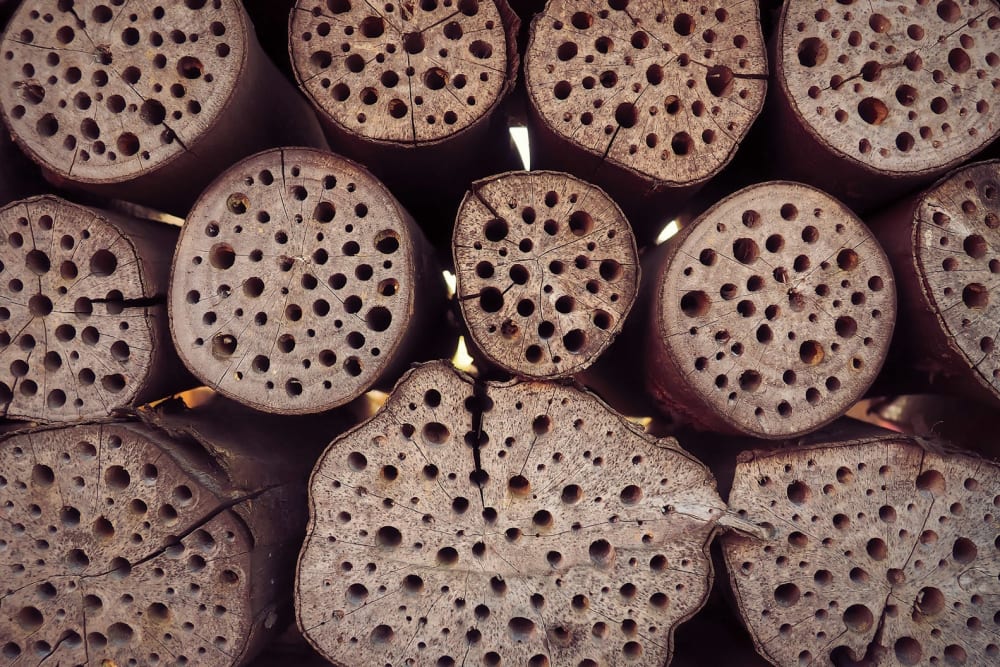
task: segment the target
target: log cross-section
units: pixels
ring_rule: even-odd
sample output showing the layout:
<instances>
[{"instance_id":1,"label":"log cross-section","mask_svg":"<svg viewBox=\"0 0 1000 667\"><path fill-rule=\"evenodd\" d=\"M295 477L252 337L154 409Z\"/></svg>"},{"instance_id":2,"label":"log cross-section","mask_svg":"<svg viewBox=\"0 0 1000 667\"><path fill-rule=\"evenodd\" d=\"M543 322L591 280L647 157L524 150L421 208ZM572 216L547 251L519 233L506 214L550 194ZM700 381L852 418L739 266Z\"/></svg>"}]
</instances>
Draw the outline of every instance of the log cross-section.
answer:
<instances>
[{"instance_id":1,"label":"log cross-section","mask_svg":"<svg viewBox=\"0 0 1000 667\"><path fill-rule=\"evenodd\" d=\"M619 417L590 395L568 387L543 383L477 384L442 363L423 365L404 377L380 412L370 421L333 442L313 472L310 489L311 521L299 563L296 594L298 623L311 643L334 664L545 665L664 664L671 656L673 628L703 605L712 575L707 546L723 508L709 472L670 440L655 439Z\"/></svg>"},{"instance_id":2,"label":"log cross-section","mask_svg":"<svg viewBox=\"0 0 1000 667\"><path fill-rule=\"evenodd\" d=\"M474 344L494 363L519 376L557 378L580 372L589 366L614 339L630 310L638 287L639 274L637 252L631 229L620 209L602 190L564 173L534 171L508 173L473 183L458 212L453 241L457 282L457 296Z\"/></svg>"},{"instance_id":3,"label":"log cross-section","mask_svg":"<svg viewBox=\"0 0 1000 667\"><path fill-rule=\"evenodd\" d=\"M723 543L726 562L741 613L760 652L776 665L990 665L1000 660L996 629L1000 613L1000 547L998 518L1000 470L994 463L953 452L937 451L907 437L890 434L800 448L746 453L737 467L730 504L747 519L762 524L772 534L766 539L727 535Z\"/></svg>"}]
</instances>

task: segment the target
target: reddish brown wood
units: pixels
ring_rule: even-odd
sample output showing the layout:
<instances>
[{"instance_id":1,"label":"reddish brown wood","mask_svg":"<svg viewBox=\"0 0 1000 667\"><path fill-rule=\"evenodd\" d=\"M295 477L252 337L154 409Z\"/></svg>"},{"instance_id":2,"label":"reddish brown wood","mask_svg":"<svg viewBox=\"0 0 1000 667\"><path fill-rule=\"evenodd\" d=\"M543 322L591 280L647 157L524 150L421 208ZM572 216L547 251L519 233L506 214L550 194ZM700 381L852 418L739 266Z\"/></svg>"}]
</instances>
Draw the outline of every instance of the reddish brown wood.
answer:
<instances>
[{"instance_id":1,"label":"reddish brown wood","mask_svg":"<svg viewBox=\"0 0 1000 667\"><path fill-rule=\"evenodd\" d=\"M542 383L478 384L441 362L421 366L404 377L378 415L332 444L314 470L311 483L311 521L299 563L296 594L298 623L311 643L335 664L451 663L538 665L635 663L663 664L671 658L673 628L704 604L712 576L707 544L724 511L708 471L670 439L655 439L612 412L591 395L569 387Z\"/></svg>"},{"instance_id":2,"label":"reddish brown wood","mask_svg":"<svg viewBox=\"0 0 1000 667\"><path fill-rule=\"evenodd\" d=\"M859 437L800 443L798 447L745 453L738 464L729 506L768 531L767 538L730 534L722 540L730 578L743 617L761 654L777 665L855 665L994 664L1000 654L992 628L1000 608L997 572L997 511L1000 470L995 463L942 448L929 442L882 431Z\"/></svg>"},{"instance_id":3,"label":"reddish brown wood","mask_svg":"<svg viewBox=\"0 0 1000 667\"><path fill-rule=\"evenodd\" d=\"M20 152L11 139L5 127L0 122L0 207L14 200L23 198L43 191L43 182L38 168Z\"/></svg>"},{"instance_id":4,"label":"reddish brown wood","mask_svg":"<svg viewBox=\"0 0 1000 667\"><path fill-rule=\"evenodd\" d=\"M393 3L350 2L346 0L299 0L290 18L290 48L293 68L301 87L319 111L334 150L366 164L410 209L434 209L426 193L431 189L453 209L473 179L514 168L515 162L502 112L502 103L514 86L520 61L515 43L519 22L504 0L466 0Z\"/></svg>"},{"instance_id":5,"label":"reddish brown wood","mask_svg":"<svg viewBox=\"0 0 1000 667\"><path fill-rule=\"evenodd\" d=\"M24 4L13 17L0 46L5 65L0 76L0 110L21 148L44 168L52 182L144 204L183 215L198 193L216 175L239 158L276 144L326 146L319 127L308 108L260 49L241 4L235 0L172 0L159 3L76 3L64 0L41 0Z\"/></svg>"},{"instance_id":6,"label":"reddish brown wood","mask_svg":"<svg viewBox=\"0 0 1000 667\"><path fill-rule=\"evenodd\" d=\"M169 303L174 341L184 362L205 384L256 409L286 414L317 412L345 404L375 386L390 386L410 362L454 351L454 339L440 326L446 295L443 277L421 232L388 190L361 166L333 154L309 149L276 149L245 159L220 176L196 203L181 234L173 269Z\"/></svg>"},{"instance_id":7,"label":"reddish brown wood","mask_svg":"<svg viewBox=\"0 0 1000 667\"><path fill-rule=\"evenodd\" d=\"M1000 107L995 101L1000 72L1000 11L994 2L944 0L916 4L900 10L897 3L883 0L861 3L807 2L796 0L786 3L775 38L774 58L777 82L772 108L767 111L774 130L773 141L784 176L813 183L860 211L884 204L970 158L1000 135Z\"/></svg>"},{"instance_id":8,"label":"reddish brown wood","mask_svg":"<svg viewBox=\"0 0 1000 667\"><path fill-rule=\"evenodd\" d=\"M701 428L771 438L807 433L843 414L870 386L884 361L895 320L895 287L888 261L871 232L848 210L824 193L799 183L773 182L749 187L723 200L648 257L651 267L641 290L644 318L637 320L626 370L633 379L643 378L647 392L662 410L680 415Z\"/></svg>"},{"instance_id":9,"label":"reddish brown wood","mask_svg":"<svg viewBox=\"0 0 1000 667\"><path fill-rule=\"evenodd\" d=\"M896 360L886 369L914 381L914 388L951 390L996 404L1000 397L1000 225L1000 161L973 164L950 173L927 190L904 201L874 220L872 228L886 247L900 286L901 331L895 342Z\"/></svg>"},{"instance_id":10,"label":"reddish brown wood","mask_svg":"<svg viewBox=\"0 0 1000 667\"><path fill-rule=\"evenodd\" d=\"M640 233L655 226L655 234L693 191L721 170L732 158L764 102L767 67L756 2L715 2L700 7L641 0L571 2L554 0L533 21L525 63L525 78L530 103L533 165L568 171L599 185L621 204Z\"/></svg>"},{"instance_id":11,"label":"reddish brown wood","mask_svg":"<svg viewBox=\"0 0 1000 667\"><path fill-rule=\"evenodd\" d=\"M83 208L50 195L15 202L0 210L0 280L5 288L0 300L0 409L4 417L49 422L63 422L102 417L191 386L193 380L179 363L170 340L164 304L171 256L178 232L176 227Z\"/></svg>"},{"instance_id":12,"label":"reddish brown wood","mask_svg":"<svg viewBox=\"0 0 1000 667\"><path fill-rule=\"evenodd\" d=\"M239 665L252 658L280 626L289 601L292 565L305 522L304 478L322 443L345 428L344 417L327 417L322 424L282 423L297 429L295 447L290 448L281 427L217 402L208 411L158 412L144 415L149 424L117 422L21 432L0 441L0 490L7 527L0 542L3 602L0 612L0 652L5 664L142 665Z\"/></svg>"},{"instance_id":13,"label":"reddish brown wood","mask_svg":"<svg viewBox=\"0 0 1000 667\"><path fill-rule=\"evenodd\" d=\"M639 283L637 250L630 226L618 206L598 188L560 172L510 172L473 183L458 212L453 239L458 300L474 347L482 351L490 362L517 376L550 378L565 377L586 369L606 349L621 328L631 308Z\"/></svg>"}]
</instances>

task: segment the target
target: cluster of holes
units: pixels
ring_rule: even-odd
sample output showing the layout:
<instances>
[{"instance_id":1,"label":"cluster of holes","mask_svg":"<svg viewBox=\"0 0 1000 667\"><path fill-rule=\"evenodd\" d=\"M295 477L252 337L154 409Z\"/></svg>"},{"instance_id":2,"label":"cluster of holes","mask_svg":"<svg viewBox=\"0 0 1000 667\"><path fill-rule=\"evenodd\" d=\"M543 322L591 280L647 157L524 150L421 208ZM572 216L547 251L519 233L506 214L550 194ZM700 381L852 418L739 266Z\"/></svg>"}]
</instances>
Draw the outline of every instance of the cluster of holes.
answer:
<instances>
[{"instance_id":1,"label":"cluster of holes","mask_svg":"<svg viewBox=\"0 0 1000 667\"><path fill-rule=\"evenodd\" d=\"M380 186L356 171L332 172L330 163L295 162L295 152L268 153L231 172L226 182L219 185L216 202L193 212L179 249L183 264L190 268L187 280L171 294L175 314L184 313L185 323L179 344L199 376L223 390L257 404L281 404L303 409L340 403L375 382L405 323L401 316L407 306L404 286L408 270L403 235L393 227L392 213L369 210L386 206Z\"/></svg>"},{"instance_id":2,"label":"cluster of holes","mask_svg":"<svg viewBox=\"0 0 1000 667\"><path fill-rule=\"evenodd\" d=\"M145 441L125 439L126 430L90 427L65 431L43 442L23 436L6 441L0 451L0 497L12 527L0 539L0 551L13 555L4 566L11 594L10 632L0 642L0 655L9 660L34 655L42 659L58 650L89 650L116 660L121 665L158 664L169 656L157 654L167 648L176 659L172 664L186 664L185 651L195 663L217 649L229 652L239 621L218 600L240 594L241 570L226 553L242 551L234 532L194 523L207 512L198 487L187 483L179 469ZM154 601L141 607L127 590L134 563L145 563L142 588ZM214 633L194 633L195 625L214 627ZM142 635L138 631L137 616L147 618Z\"/></svg>"},{"instance_id":3,"label":"cluster of holes","mask_svg":"<svg viewBox=\"0 0 1000 667\"><path fill-rule=\"evenodd\" d=\"M635 295L635 252L629 225L607 198L596 190L580 193L575 178L513 174L499 181L522 195L522 201L495 202L485 208L502 216L484 219L475 212L483 209L477 201L490 196L488 186L475 191L459 214L455 253L460 275L463 312L479 345L501 364L532 374L575 372L589 365L614 333L618 331Z\"/></svg>"},{"instance_id":4,"label":"cluster of holes","mask_svg":"<svg viewBox=\"0 0 1000 667\"><path fill-rule=\"evenodd\" d=\"M300 599L310 601L300 612L308 627L328 626L311 637L330 659L339 662L356 649L395 652L397 661L438 659L423 640L451 632L462 617L470 649L469 662L479 663L478 655L521 655L528 664L604 664L622 656L628 661L662 661L665 647L654 641L685 615L705 581L698 537L692 538L690 558L675 540L668 555L661 551L668 533L634 518L671 514L668 469L681 474L668 450L640 447L627 427L591 417L591 401L567 389L532 396L520 386L487 389L489 397L479 396L449 371L429 370L425 365L395 389L383 413L354 437L344 439L318 466L323 480L311 490L323 507L300 561ZM377 628L353 613L391 594L399 611L379 616ZM545 628L535 615L516 611L529 607L564 620ZM421 618L421 612L432 599L454 611ZM600 611L610 604L629 609L618 622ZM626 533L637 522L639 534L616 541L618 522ZM366 489L368 510L356 509L357 489ZM602 443L615 444L616 456L601 456ZM485 632L486 619L501 630L494 637ZM478 441L482 458L474 459L468 448ZM580 475L580 466L600 470L600 475ZM539 650L546 662L527 660ZM429 627L412 635L413 622ZM548 582L525 587L524 580ZM630 546L641 538L642 549Z\"/></svg>"},{"instance_id":5,"label":"cluster of holes","mask_svg":"<svg viewBox=\"0 0 1000 667\"><path fill-rule=\"evenodd\" d=\"M882 168L914 169L928 161L942 165L991 140L990 133L981 131L997 114L992 101L1000 87L1000 49L993 48L1000 17L979 18L974 7L962 7L952 0L922 2L900 14L889 1L862 6L852 0L837 8L794 7L788 14L784 29L786 74L794 98L807 121L818 129L828 125L822 136L840 150Z\"/></svg>"},{"instance_id":6,"label":"cluster of holes","mask_svg":"<svg viewBox=\"0 0 1000 667\"><path fill-rule=\"evenodd\" d=\"M907 451L908 445L879 443L858 452L860 463L843 465L842 449L818 452L803 465L785 464L780 474L747 480L741 492L761 496L755 503L768 508L767 516L787 521L788 529L764 546L727 554L740 582L753 579L768 591L762 610L755 611L750 619L760 635L794 647L794 656L802 647L828 650L834 664L851 664L862 658L834 639L843 633L873 637L882 614L894 619L892 634L881 639L902 665L991 663L1000 652L992 637L975 631L1000 624L1000 619L975 589L967 591L957 580L988 551L979 539L988 535L990 551L1000 547L993 525L1000 500L994 485L983 478L997 473L948 464L937 470L941 460L927 461L919 450ZM868 513L854 499L861 497L883 498L874 512ZM812 621L796 628L790 622L812 612ZM869 463L868 453L882 463ZM938 638L948 636L947 645Z\"/></svg>"},{"instance_id":7,"label":"cluster of holes","mask_svg":"<svg viewBox=\"0 0 1000 667\"><path fill-rule=\"evenodd\" d=\"M995 163L987 163L958 173L923 198L917 221L923 231L919 236L921 245L915 249L924 279L931 288L931 295L951 335L981 378L1000 392L1000 350L998 346L1000 323L1000 303L996 296L997 277L1000 272L1000 174Z\"/></svg>"},{"instance_id":8,"label":"cluster of holes","mask_svg":"<svg viewBox=\"0 0 1000 667\"><path fill-rule=\"evenodd\" d=\"M118 289L109 289L101 299L92 297L110 287L139 287L133 259L119 256L122 246L117 230L95 220L92 213L46 198L45 214L34 211L31 204L0 211L0 281L9 297L0 306L0 351L5 358L0 377L0 409L7 415L30 416L53 421L88 414L106 414L114 407L128 402L132 382L141 371L149 344L145 310L129 307L128 298ZM133 357L133 348L143 354Z\"/></svg>"},{"instance_id":9,"label":"cluster of holes","mask_svg":"<svg viewBox=\"0 0 1000 667\"><path fill-rule=\"evenodd\" d=\"M25 8L15 16L2 44L6 84L0 97L13 129L52 167L71 176L110 170L128 176L146 170L168 155L181 151L196 138L197 129L202 123L202 105L214 95L226 95L235 76L227 27L236 23L232 8L225 8L220 0L134 7L116 0L85 10L70 1L48 2L51 12ZM170 27L184 24L190 32Z\"/></svg>"},{"instance_id":10,"label":"cluster of holes","mask_svg":"<svg viewBox=\"0 0 1000 667\"><path fill-rule=\"evenodd\" d=\"M493 108L504 86L507 67L506 31L495 3L476 0L438 0L403 4L346 2L301 2L292 19L291 36L293 59L300 82L316 103L339 123L360 134L386 140L403 141L427 141L452 134L472 124Z\"/></svg>"},{"instance_id":11,"label":"cluster of holes","mask_svg":"<svg viewBox=\"0 0 1000 667\"><path fill-rule=\"evenodd\" d=\"M679 311L680 321L671 321L669 330L678 334L667 339L687 365L685 372L704 397L722 413L738 410L744 427L774 433L799 431L805 421L816 425L836 416L868 387L886 351L894 297L883 276L891 276L889 266L870 234L856 221L825 211L825 197L786 200L771 211L741 208L739 201L701 220L702 234L692 234L668 271L668 282L680 291L664 290ZM787 196L776 190L774 197Z\"/></svg>"},{"instance_id":12,"label":"cluster of holes","mask_svg":"<svg viewBox=\"0 0 1000 667\"><path fill-rule=\"evenodd\" d=\"M594 8L567 3L550 5L535 27L535 36L527 54L526 67L534 103L560 133L632 167L653 174L672 174L670 181L718 170L735 142L745 133L763 102L764 50L758 30L742 32L752 25L743 8L672 8L621 4L592 13Z\"/></svg>"}]
</instances>

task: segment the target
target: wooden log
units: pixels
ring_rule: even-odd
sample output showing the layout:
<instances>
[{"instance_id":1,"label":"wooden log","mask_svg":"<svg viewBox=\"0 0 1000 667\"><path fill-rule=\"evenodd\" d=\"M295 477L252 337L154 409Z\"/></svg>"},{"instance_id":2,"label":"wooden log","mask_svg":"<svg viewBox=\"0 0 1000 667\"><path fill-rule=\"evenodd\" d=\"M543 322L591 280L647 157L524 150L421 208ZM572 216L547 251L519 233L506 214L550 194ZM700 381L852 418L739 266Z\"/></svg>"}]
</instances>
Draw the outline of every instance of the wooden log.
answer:
<instances>
[{"instance_id":1,"label":"wooden log","mask_svg":"<svg viewBox=\"0 0 1000 667\"><path fill-rule=\"evenodd\" d=\"M585 665L622 663L665 664L671 656L673 628L702 606L713 578L707 546L724 510L709 473L671 439L655 439L612 412L592 395L566 386L538 383L480 384L442 362L420 366L403 378L376 417L334 442L315 467L310 486L310 525L297 570L297 621L310 642L334 664L448 664Z\"/></svg>"},{"instance_id":2,"label":"wooden log","mask_svg":"<svg viewBox=\"0 0 1000 667\"><path fill-rule=\"evenodd\" d=\"M451 353L455 340L437 325L443 317L446 295L443 277L419 229L386 188L359 165L333 154L307 149L275 149L245 159L220 176L197 201L181 233L172 273L169 303L173 337L182 360L205 385L256 409L284 414L318 412L345 404L377 385L389 387L411 361Z\"/></svg>"},{"instance_id":3,"label":"wooden log","mask_svg":"<svg viewBox=\"0 0 1000 667\"><path fill-rule=\"evenodd\" d=\"M173 0L168 2L88 4L62 0L43 0L23 4L12 18L0 46L6 64L0 76L0 110L20 147L43 167L52 183L136 202L181 215L210 180L241 157L275 145L306 145L326 147L321 131L309 108L261 51L241 4L236 0Z\"/></svg>"},{"instance_id":4,"label":"wooden log","mask_svg":"<svg viewBox=\"0 0 1000 667\"><path fill-rule=\"evenodd\" d=\"M699 428L766 438L787 437L812 431L841 415L866 392L882 366L896 319L895 285L887 258L870 231L843 205L818 190L796 183L775 182L749 187L723 200L648 257L652 269L645 272L639 298L644 304L628 349L631 362L617 365L667 413L682 416Z\"/></svg>"},{"instance_id":5,"label":"wooden log","mask_svg":"<svg viewBox=\"0 0 1000 667\"><path fill-rule=\"evenodd\" d=\"M450 218L471 180L518 167L502 112L503 101L514 86L519 63L516 39L519 22L504 0L426 0L404 3L370 3L341 0L299 0L290 18L290 48L293 67L301 87L319 111L332 146L339 152L368 166L420 220L429 211Z\"/></svg>"},{"instance_id":6,"label":"wooden log","mask_svg":"<svg viewBox=\"0 0 1000 667\"><path fill-rule=\"evenodd\" d=\"M473 183L458 212L453 241L458 301L473 344L490 362L517 376L547 378L567 377L590 366L616 336L632 306L639 283L637 250L630 226L618 206L598 188L561 172L510 172Z\"/></svg>"},{"instance_id":7,"label":"wooden log","mask_svg":"<svg viewBox=\"0 0 1000 667\"><path fill-rule=\"evenodd\" d=\"M974 164L952 172L925 191L906 200L872 220L872 228L885 247L899 285L901 330L894 341L894 362L887 366L887 373L912 380L911 389L956 392L995 404L1000 400L1000 299L998 293L1000 266L1000 160Z\"/></svg>"},{"instance_id":8,"label":"wooden log","mask_svg":"<svg viewBox=\"0 0 1000 667\"><path fill-rule=\"evenodd\" d=\"M762 107L766 88L767 66L757 3L719 2L697 8L643 0L569 2L554 0L535 18L525 59L525 75L529 101L533 166L567 171L601 186L623 207L639 236L652 240L689 195L728 164Z\"/></svg>"},{"instance_id":9,"label":"wooden log","mask_svg":"<svg viewBox=\"0 0 1000 667\"><path fill-rule=\"evenodd\" d=\"M175 227L85 208L52 196L42 196L12 203L0 210L0 277L5 289L0 301L0 411L3 417L48 422L63 422L98 418L191 387L194 382L178 360L170 340L165 304L170 261L178 231Z\"/></svg>"},{"instance_id":10,"label":"wooden log","mask_svg":"<svg viewBox=\"0 0 1000 667\"><path fill-rule=\"evenodd\" d=\"M996 539L1000 529L996 517L1000 471L995 463L910 437L883 431L859 437L802 443L793 448L748 452L740 457L730 502L732 509L771 532L768 538L728 535L723 538L725 558L740 611L760 653L776 665L840 665L995 664L1000 654L992 628L1000 607Z\"/></svg>"},{"instance_id":11,"label":"wooden log","mask_svg":"<svg viewBox=\"0 0 1000 667\"><path fill-rule=\"evenodd\" d=\"M6 523L0 556L4 572L0 618L0 652L6 665L38 664L123 665L189 664L229 666L247 663L280 628L289 610L292 567L305 525L305 478L323 443L347 425L340 416L307 425L295 420L281 424L296 429L295 446L289 446L284 429L242 410L217 404L209 410L177 412L162 409L144 416L147 423L119 422L25 431L0 440L0 490Z\"/></svg>"},{"instance_id":12,"label":"wooden log","mask_svg":"<svg viewBox=\"0 0 1000 667\"><path fill-rule=\"evenodd\" d=\"M1000 135L1000 106L995 102L1000 63L997 33L1000 28L1000 11L994 3L946 0L914 4L901 13L896 3L880 0L865 4L786 2L774 44L775 92L767 113L774 130L773 139L782 176L815 184L862 212L890 202L972 157Z\"/></svg>"}]
</instances>

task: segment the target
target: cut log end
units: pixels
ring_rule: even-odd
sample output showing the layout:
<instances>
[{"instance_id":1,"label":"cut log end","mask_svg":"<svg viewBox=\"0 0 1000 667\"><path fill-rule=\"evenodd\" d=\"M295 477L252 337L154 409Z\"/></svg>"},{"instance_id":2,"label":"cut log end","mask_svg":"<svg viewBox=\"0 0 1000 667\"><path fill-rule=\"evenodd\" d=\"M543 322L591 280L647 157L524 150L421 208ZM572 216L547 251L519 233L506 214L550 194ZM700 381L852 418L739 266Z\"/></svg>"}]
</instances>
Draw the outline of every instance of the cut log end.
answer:
<instances>
[{"instance_id":1,"label":"cut log end","mask_svg":"<svg viewBox=\"0 0 1000 667\"><path fill-rule=\"evenodd\" d=\"M663 664L670 658L673 627L703 605L712 575L706 544L723 509L708 471L671 442L644 435L589 395L566 387L542 384L475 385L442 363L421 366L403 379L377 417L333 443L319 463L311 481L311 524L299 563L296 597L299 624L313 645L336 664L403 664L407 662L536 665L636 663Z\"/></svg>"},{"instance_id":2,"label":"cut log end","mask_svg":"<svg viewBox=\"0 0 1000 667\"><path fill-rule=\"evenodd\" d=\"M457 218L453 244L460 305L474 342L493 362L516 375L555 378L582 371L593 363L618 333L636 295L639 274L636 246L629 224L615 203L600 189L568 175L555 172L515 172L476 182L461 205Z\"/></svg>"},{"instance_id":3,"label":"cut log end","mask_svg":"<svg viewBox=\"0 0 1000 667\"><path fill-rule=\"evenodd\" d=\"M238 163L211 185L191 212L178 245L170 293L171 326L178 352L192 372L209 386L253 408L276 413L313 413L345 404L370 388L395 361L403 339L411 334L420 241L419 232L387 190L364 169L339 156L307 149L283 149L264 152Z\"/></svg>"},{"instance_id":4,"label":"cut log end","mask_svg":"<svg viewBox=\"0 0 1000 667\"><path fill-rule=\"evenodd\" d=\"M766 85L767 65L756 3L723 2L713 9L670 6L650 0L573 2L553 0L533 22L525 63L527 88L531 103L548 128L564 140L635 174L650 184L687 185L701 182L718 172L730 159L762 107Z\"/></svg>"},{"instance_id":5,"label":"cut log end","mask_svg":"<svg viewBox=\"0 0 1000 667\"><path fill-rule=\"evenodd\" d=\"M993 161L968 167L952 174L923 195L917 204L912 235L914 256L927 306L937 314L937 319L981 384L1000 400L1000 295L997 290L1000 267L1000 162Z\"/></svg>"},{"instance_id":6,"label":"cut log end","mask_svg":"<svg viewBox=\"0 0 1000 667\"><path fill-rule=\"evenodd\" d=\"M870 386L885 360L896 317L895 283L888 259L866 226L838 202L822 192L800 184L775 182L749 187L718 204L678 237L661 271L651 345L666 352L673 374L651 366L646 374L656 396L678 402L705 425L770 438L809 432L843 414Z\"/></svg>"},{"instance_id":7,"label":"cut log end","mask_svg":"<svg viewBox=\"0 0 1000 667\"><path fill-rule=\"evenodd\" d=\"M171 456L137 427L95 425L17 435L0 444L0 493L8 526L0 543L0 561L4 569L3 611L0 615L0 653L7 665L50 660L54 664L157 664L164 662L228 666L239 662L252 629L258 622L251 607L250 556L253 544L242 520L212 491L178 465Z\"/></svg>"},{"instance_id":8,"label":"cut log end","mask_svg":"<svg viewBox=\"0 0 1000 667\"><path fill-rule=\"evenodd\" d=\"M940 456L907 439L887 436L878 440L764 454L738 464L730 505L750 521L765 522L773 537L760 539L731 535L724 539L724 554L742 615L761 654L777 665L830 664L956 665L995 664L1000 654L992 629L997 623L999 589L996 564L1000 470L992 463L960 455Z\"/></svg>"},{"instance_id":9,"label":"cut log end","mask_svg":"<svg viewBox=\"0 0 1000 667\"><path fill-rule=\"evenodd\" d=\"M866 3L847 2L848 7L795 1L786 4L781 24L777 67L779 85L802 124L832 151L879 174L901 176L942 170L969 157L997 137L1000 105L995 102L1000 60L996 46L1000 27L1000 11L994 3L979 4L948 1L918 3L901 14L896 3L883 0Z\"/></svg>"},{"instance_id":10,"label":"cut log end","mask_svg":"<svg viewBox=\"0 0 1000 667\"><path fill-rule=\"evenodd\" d=\"M192 0L134 5L116 2L84 6L61 0L24 3L11 22L0 45L5 63L0 88L0 109L19 144L48 170L68 180L90 183L116 183L130 180L161 167L183 153L214 125L233 94L247 47L246 18L240 5L230 0Z\"/></svg>"},{"instance_id":11,"label":"cut log end","mask_svg":"<svg viewBox=\"0 0 1000 667\"><path fill-rule=\"evenodd\" d=\"M458 0L454 2L367 3L344 0L299 0L290 20L290 46L293 66L301 86L317 107L337 125L358 137L407 145L442 141L481 121L491 113L506 92L516 67L516 54L509 50L504 18L493 0Z\"/></svg>"},{"instance_id":12,"label":"cut log end","mask_svg":"<svg viewBox=\"0 0 1000 667\"><path fill-rule=\"evenodd\" d=\"M5 289L0 304L0 349L4 363L0 367L0 413L9 418L58 422L100 417L131 404L152 370L154 338L149 308L150 300L141 260L131 242L119 229L93 211L48 195L13 203L0 211L0 279Z\"/></svg>"}]
</instances>

